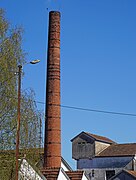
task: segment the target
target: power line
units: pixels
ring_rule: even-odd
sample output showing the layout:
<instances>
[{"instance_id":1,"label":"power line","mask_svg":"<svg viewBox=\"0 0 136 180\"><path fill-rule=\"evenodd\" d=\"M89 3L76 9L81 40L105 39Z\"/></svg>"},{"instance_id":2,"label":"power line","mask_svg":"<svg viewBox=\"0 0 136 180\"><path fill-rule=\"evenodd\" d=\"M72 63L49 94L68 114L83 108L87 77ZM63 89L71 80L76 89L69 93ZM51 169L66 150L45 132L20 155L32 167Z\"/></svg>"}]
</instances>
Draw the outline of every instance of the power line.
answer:
<instances>
[{"instance_id":1,"label":"power line","mask_svg":"<svg viewBox=\"0 0 136 180\"><path fill-rule=\"evenodd\" d=\"M111 111L96 109L86 108L73 106L63 105L59 105L53 104L53 105L62 107L63 108L71 109L76 110L84 111L91 112L100 113L109 114L116 115L127 116L136 117L136 114L134 113L127 113L123 112ZM32 102L36 102L36 103L45 105L45 102L38 101L34 101ZM16 97L13 98L17 99ZM10 97L12 98L14 97Z\"/></svg>"},{"instance_id":2,"label":"power line","mask_svg":"<svg viewBox=\"0 0 136 180\"><path fill-rule=\"evenodd\" d=\"M85 108L77 107L69 106L61 105L61 107L72 109L86 111L94 112L99 113L111 114L116 115L130 116L135 116L136 118L136 114L131 113L117 112L113 111L109 111L94 109Z\"/></svg>"},{"instance_id":3,"label":"power line","mask_svg":"<svg viewBox=\"0 0 136 180\"><path fill-rule=\"evenodd\" d=\"M116 115L131 116L136 117L136 114L132 113L119 112L111 111L102 110L96 109L85 108L72 106L63 105L59 105L63 108L78 110L92 112L100 113L111 114ZM34 102L41 104L46 104L44 102L36 101ZM60 106L58 105L57 105L55 106Z\"/></svg>"}]
</instances>

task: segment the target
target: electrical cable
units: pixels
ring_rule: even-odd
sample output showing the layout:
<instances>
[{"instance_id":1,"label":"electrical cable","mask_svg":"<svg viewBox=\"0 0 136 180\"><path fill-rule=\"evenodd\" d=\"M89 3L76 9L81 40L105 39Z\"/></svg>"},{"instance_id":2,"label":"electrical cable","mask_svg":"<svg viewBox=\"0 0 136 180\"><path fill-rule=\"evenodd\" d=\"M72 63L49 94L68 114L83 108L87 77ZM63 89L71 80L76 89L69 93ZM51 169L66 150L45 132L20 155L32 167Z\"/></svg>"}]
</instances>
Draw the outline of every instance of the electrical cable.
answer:
<instances>
[{"instance_id":1,"label":"electrical cable","mask_svg":"<svg viewBox=\"0 0 136 180\"><path fill-rule=\"evenodd\" d=\"M96 109L86 108L74 106L63 105L59 105L53 104L53 105L62 107L63 108L71 109L76 110L84 111L91 112L100 113L109 114L116 115L127 116L136 117L136 114L134 113L129 113L121 112L111 111ZM33 102L37 102L36 103L45 105L45 102L37 101L34 100ZM13 98L17 99L17 97L10 97L8 98Z\"/></svg>"},{"instance_id":2,"label":"electrical cable","mask_svg":"<svg viewBox=\"0 0 136 180\"><path fill-rule=\"evenodd\" d=\"M132 113L119 112L111 111L102 110L96 109L85 108L72 106L64 105L59 105L63 108L72 109L76 110L87 111L99 113L111 114L116 115L131 116L136 117L136 114ZM41 104L46 104L44 102L36 101L34 102ZM56 106L58 106L57 104Z\"/></svg>"},{"instance_id":3,"label":"electrical cable","mask_svg":"<svg viewBox=\"0 0 136 180\"><path fill-rule=\"evenodd\" d=\"M129 116L136 117L136 114L134 113L129 113L121 112L111 111L96 109L86 108L73 106L63 105L59 105L63 108L71 109L83 111L94 112L99 113L110 114L114 115ZM45 106L45 103L40 101L33 101L39 104L44 104ZM10 79L8 78L7 80L1 83L1 84L7 81L8 80ZM11 77L10 78L11 78L15 76L15 75ZM57 104L56 106L58 106Z\"/></svg>"}]
</instances>

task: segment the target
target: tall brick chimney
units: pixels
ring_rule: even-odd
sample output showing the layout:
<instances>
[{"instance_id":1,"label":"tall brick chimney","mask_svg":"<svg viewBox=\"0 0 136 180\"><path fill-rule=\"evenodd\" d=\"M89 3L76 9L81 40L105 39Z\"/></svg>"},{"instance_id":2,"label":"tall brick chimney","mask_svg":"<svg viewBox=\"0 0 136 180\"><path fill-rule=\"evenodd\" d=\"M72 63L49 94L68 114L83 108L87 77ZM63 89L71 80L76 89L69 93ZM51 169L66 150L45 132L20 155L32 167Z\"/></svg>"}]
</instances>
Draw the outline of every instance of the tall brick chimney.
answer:
<instances>
[{"instance_id":1,"label":"tall brick chimney","mask_svg":"<svg viewBox=\"0 0 136 180\"><path fill-rule=\"evenodd\" d=\"M56 11L51 11L49 14L49 23L48 42L48 46L47 65L47 69L46 90L46 110L45 131L45 135L44 154L44 169L53 168L60 168L61 166L61 126L60 99L60 13Z\"/></svg>"}]
</instances>

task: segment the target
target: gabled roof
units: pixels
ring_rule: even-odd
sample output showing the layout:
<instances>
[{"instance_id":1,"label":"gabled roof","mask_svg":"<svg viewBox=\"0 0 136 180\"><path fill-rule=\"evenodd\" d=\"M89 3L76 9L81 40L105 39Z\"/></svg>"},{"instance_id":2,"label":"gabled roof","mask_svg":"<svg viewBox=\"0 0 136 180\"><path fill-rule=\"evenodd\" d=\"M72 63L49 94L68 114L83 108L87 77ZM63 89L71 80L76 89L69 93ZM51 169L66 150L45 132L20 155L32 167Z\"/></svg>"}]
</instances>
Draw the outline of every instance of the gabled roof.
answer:
<instances>
[{"instance_id":1,"label":"gabled roof","mask_svg":"<svg viewBox=\"0 0 136 180\"><path fill-rule=\"evenodd\" d=\"M61 168L53 168L55 169L51 168L47 168L49 169L45 169L41 170L41 173L45 176L47 180L57 180L60 172ZM66 171L64 172L65 176L66 179L75 180L82 180L84 176L85 179L88 179L84 172L85 171Z\"/></svg>"},{"instance_id":2,"label":"gabled roof","mask_svg":"<svg viewBox=\"0 0 136 180\"><path fill-rule=\"evenodd\" d=\"M66 173L70 179L71 180L82 180L82 179L84 172L85 171L67 171Z\"/></svg>"},{"instance_id":3,"label":"gabled roof","mask_svg":"<svg viewBox=\"0 0 136 180\"><path fill-rule=\"evenodd\" d=\"M46 169L42 169L41 172L46 178L48 180L57 180L60 170L60 168L50 168Z\"/></svg>"},{"instance_id":4,"label":"gabled roof","mask_svg":"<svg viewBox=\"0 0 136 180\"><path fill-rule=\"evenodd\" d=\"M126 156L135 156L136 152L136 143L131 143L127 144L112 144L112 145L108 147L99 154L98 153L97 157L111 157Z\"/></svg>"},{"instance_id":5,"label":"gabled roof","mask_svg":"<svg viewBox=\"0 0 136 180\"><path fill-rule=\"evenodd\" d=\"M5 178L6 179L15 179L14 175L15 173L15 150L3 150L1 151L0 152L0 180ZM19 153L19 157L21 160L24 156L24 154L26 155L25 159L33 166L33 165L37 167L37 169L40 169L42 164L43 158L43 148L30 148L32 149L27 149L23 150L20 149ZM62 162L68 170L72 170L72 169L66 161L62 158L61 160Z\"/></svg>"},{"instance_id":6,"label":"gabled roof","mask_svg":"<svg viewBox=\"0 0 136 180\"><path fill-rule=\"evenodd\" d=\"M20 173L19 173L21 177L20 176L20 180L22 176L23 177L25 178L25 175L28 179L28 175L30 179L30 175L32 179L33 178L35 177L32 177L32 176L35 172L37 174L33 175L36 177L36 175L40 177L41 179L46 180L46 179L37 167L32 163L31 162L31 161L25 158L23 158L20 163L20 167L19 170L20 168ZM25 170L22 169L26 168L25 169Z\"/></svg>"},{"instance_id":7,"label":"gabled roof","mask_svg":"<svg viewBox=\"0 0 136 180\"><path fill-rule=\"evenodd\" d=\"M77 137L82 135L83 134L84 134L91 137L92 138L97 141L99 141L111 144L116 143L110 139L106 137L93 134L86 132L82 131L81 133L76 136L72 139L70 140L72 141L77 138Z\"/></svg>"}]
</instances>

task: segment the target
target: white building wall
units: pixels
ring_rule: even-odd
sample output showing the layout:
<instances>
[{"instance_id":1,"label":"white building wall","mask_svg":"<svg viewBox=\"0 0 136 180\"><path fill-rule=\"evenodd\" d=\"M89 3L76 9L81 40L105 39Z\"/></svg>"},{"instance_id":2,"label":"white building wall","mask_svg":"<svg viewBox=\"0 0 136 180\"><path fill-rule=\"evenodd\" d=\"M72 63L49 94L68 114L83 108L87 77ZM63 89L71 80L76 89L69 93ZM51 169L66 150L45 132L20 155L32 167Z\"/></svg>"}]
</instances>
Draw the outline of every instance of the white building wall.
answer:
<instances>
[{"instance_id":1,"label":"white building wall","mask_svg":"<svg viewBox=\"0 0 136 180\"><path fill-rule=\"evenodd\" d=\"M62 168L61 167L57 180L70 180L68 176L66 174Z\"/></svg>"},{"instance_id":2,"label":"white building wall","mask_svg":"<svg viewBox=\"0 0 136 180\"><path fill-rule=\"evenodd\" d=\"M61 169L62 167L64 171L69 171L69 170L61 160Z\"/></svg>"},{"instance_id":3,"label":"white building wall","mask_svg":"<svg viewBox=\"0 0 136 180\"><path fill-rule=\"evenodd\" d=\"M23 159L21 165L19 172L19 179L22 180L20 179L27 180L29 179L30 180L42 180L46 178L42 178L33 168L25 159Z\"/></svg>"},{"instance_id":4,"label":"white building wall","mask_svg":"<svg viewBox=\"0 0 136 180\"><path fill-rule=\"evenodd\" d=\"M88 180L88 179L84 173L83 172L82 180Z\"/></svg>"}]
</instances>

